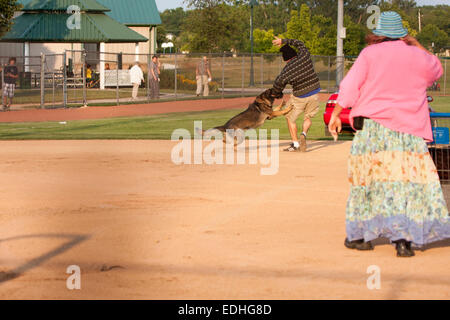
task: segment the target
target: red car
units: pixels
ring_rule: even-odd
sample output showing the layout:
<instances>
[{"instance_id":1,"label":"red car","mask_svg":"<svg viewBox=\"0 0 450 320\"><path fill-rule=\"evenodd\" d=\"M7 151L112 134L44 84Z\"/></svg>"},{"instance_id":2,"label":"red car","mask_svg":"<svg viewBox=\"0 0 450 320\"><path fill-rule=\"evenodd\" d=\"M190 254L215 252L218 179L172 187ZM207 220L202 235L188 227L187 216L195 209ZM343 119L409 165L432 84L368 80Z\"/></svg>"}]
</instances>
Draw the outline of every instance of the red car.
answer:
<instances>
[{"instance_id":1,"label":"red car","mask_svg":"<svg viewBox=\"0 0 450 320\"><path fill-rule=\"evenodd\" d=\"M329 97L323 117L324 117L325 129L325 135L331 136L328 129L328 125L330 121L332 113L334 109L338 97L338 93L334 93ZM351 108L347 108L342 110L340 117L342 124L342 131L355 132L355 130L351 127L349 114L350 115ZM433 97L427 95L427 99L429 103L433 102ZM436 112L429 106L429 112Z\"/></svg>"},{"instance_id":2,"label":"red car","mask_svg":"<svg viewBox=\"0 0 450 320\"><path fill-rule=\"evenodd\" d=\"M328 125L330 121L332 113L336 105L336 101L338 97L338 93L335 93L330 96L326 105L326 108L323 116L325 125L325 133L328 137L329 136L331 135L328 130ZM343 109L340 115L340 117L342 124L342 131L345 131L354 132L353 128L351 127L349 115L350 115L351 108L346 108L348 109Z\"/></svg>"}]
</instances>

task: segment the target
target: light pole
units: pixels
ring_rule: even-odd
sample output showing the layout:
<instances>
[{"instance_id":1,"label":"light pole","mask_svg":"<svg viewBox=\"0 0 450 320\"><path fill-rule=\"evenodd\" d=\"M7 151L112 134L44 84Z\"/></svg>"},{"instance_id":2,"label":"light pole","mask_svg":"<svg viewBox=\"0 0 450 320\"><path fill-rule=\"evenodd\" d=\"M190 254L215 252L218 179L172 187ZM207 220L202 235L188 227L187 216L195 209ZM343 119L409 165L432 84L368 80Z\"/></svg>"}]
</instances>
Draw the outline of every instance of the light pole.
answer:
<instances>
[{"instance_id":1,"label":"light pole","mask_svg":"<svg viewBox=\"0 0 450 320\"><path fill-rule=\"evenodd\" d=\"M337 50L336 57L337 61L336 66L336 86L339 87L341 81L342 81L344 73L344 59L343 44L343 40L345 37L345 28L343 27L344 13L344 0L338 0L338 6L337 29Z\"/></svg>"},{"instance_id":2,"label":"light pole","mask_svg":"<svg viewBox=\"0 0 450 320\"><path fill-rule=\"evenodd\" d=\"M251 11L250 22L250 32L251 52L251 57L250 76L250 86L254 86L254 63L253 59L254 49L253 27L253 10L254 6L258 4L257 1L258 0L250 0L250 3L249 3Z\"/></svg>"}]
</instances>

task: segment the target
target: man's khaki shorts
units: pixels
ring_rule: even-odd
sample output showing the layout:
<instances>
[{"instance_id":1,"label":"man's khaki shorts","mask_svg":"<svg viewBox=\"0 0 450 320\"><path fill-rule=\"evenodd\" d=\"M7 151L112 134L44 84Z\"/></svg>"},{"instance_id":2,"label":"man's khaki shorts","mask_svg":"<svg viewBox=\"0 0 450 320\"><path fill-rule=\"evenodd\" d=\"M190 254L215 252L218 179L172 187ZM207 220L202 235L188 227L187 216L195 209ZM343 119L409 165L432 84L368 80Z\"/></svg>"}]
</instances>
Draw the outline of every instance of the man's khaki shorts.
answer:
<instances>
[{"instance_id":1,"label":"man's khaki shorts","mask_svg":"<svg viewBox=\"0 0 450 320\"><path fill-rule=\"evenodd\" d=\"M300 114L304 113L304 119L310 119L314 117L318 113L319 109L319 94L314 95L309 97L303 98L299 98L292 95L290 99L287 103L287 107L293 106L293 108L286 116L287 119L292 122L296 122Z\"/></svg>"}]
</instances>

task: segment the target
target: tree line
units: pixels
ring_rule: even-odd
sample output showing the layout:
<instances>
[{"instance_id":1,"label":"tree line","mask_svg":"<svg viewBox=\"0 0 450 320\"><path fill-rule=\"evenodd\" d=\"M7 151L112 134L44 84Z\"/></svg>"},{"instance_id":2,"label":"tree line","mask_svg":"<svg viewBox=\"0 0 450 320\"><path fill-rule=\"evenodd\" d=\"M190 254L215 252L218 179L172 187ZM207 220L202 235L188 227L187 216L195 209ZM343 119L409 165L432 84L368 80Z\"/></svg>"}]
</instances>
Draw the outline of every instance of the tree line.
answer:
<instances>
[{"instance_id":1,"label":"tree line","mask_svg":"<svg viewBox=\"0 0 450 320\"><path fill-rule=\"evenodd\" d=\"M12 20L15 12L20 10L22 6L17 3L17 0L0 0L0 37L7 33L10 29L12 24Z\"/></svg>"},{"instance_id":2,"label":"tree line","mask_svg":"<svg viewBox=\"0 0 450 320\"><path fill-rule=\"evenodd\" d=\"M162 25L158 27L158 43L160 48L163 42L167 42L167 34L174 34L174 44L178 51L199 52L250 52L250 0L185 0L188 10L181 8L164 10L161 14ZM254 6L254 51L258 53L276 53L278 48L273 47L271 42L274 36L301 39L314 55L335 55L336 50L337 10L337 0L258 0L258 5ZM365 46L365 37L368 32L366 22L370 15L366 9L371 5L378 5L382 12L392 10L397 12L402 16L405 26L411 35L417 37L421 43L437 53L449 47L450 23L450 6L444 5L418 7L414 0L344 0L345 11L344 24L347 30L344 45L344 55L356 56ZM419 27L419 9L421 19Z\"/></svg>"},{"instance_id":3,"label":"tree line","mask_svg":"<svg viewBox=\"0 0 450 320\"><path fill-rule=\"evenodd\" d=\"M189 9L178 8L166 10L161 13L162 25L158 27L158 45L168 41L166 36L173 33L176 50L192 52L250 52L250 0L184 0ZM334 55L336 50L337 8L337 0L257 0L258 5L254 6L254 37L255 53L272 53L278 51L270 44L274 36L297 38L304 42L314 55ZM344 24L347 30L344 48L345 55L357 55L365 46L365 36L369 31L366 25L368 17L367 8L371 5L379 5L382 11L393 10L400 13L410 34L416 37L425 46L438 53L449 47L450 29L450 6L444 5L418 7L414 0L344 0L345 11ZM16 0L0 0L0 36L10 29L14 12L21 9ZM419 26L419 11L421 24Z\"/></svg>"}]
</instances>

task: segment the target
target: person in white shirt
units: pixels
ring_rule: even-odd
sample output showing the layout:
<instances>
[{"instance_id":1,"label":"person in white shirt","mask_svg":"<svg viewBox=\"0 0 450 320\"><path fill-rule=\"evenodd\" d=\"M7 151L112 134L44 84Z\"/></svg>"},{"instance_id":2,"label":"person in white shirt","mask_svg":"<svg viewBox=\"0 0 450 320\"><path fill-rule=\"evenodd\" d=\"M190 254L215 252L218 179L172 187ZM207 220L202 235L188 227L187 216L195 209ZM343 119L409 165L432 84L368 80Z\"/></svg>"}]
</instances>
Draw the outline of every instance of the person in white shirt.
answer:
<instances>
[{"instance_id":1,"label":"person in white shirt","mask_svg":"<svg viewBox=\"0 0 450 320\"><path fill-rule=\"evenodd\" d=\"M136 62L134 66L130 69L130 76L131 82L133 86L132 95L132 99L133 101L137 99L139 86L141 85L141 83L145 81L144 79L144 75L142 70L140 67L138 62Z\"/></svg>"}]
</instances>

